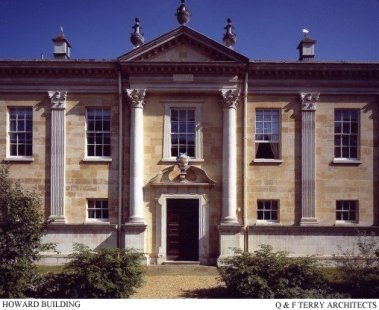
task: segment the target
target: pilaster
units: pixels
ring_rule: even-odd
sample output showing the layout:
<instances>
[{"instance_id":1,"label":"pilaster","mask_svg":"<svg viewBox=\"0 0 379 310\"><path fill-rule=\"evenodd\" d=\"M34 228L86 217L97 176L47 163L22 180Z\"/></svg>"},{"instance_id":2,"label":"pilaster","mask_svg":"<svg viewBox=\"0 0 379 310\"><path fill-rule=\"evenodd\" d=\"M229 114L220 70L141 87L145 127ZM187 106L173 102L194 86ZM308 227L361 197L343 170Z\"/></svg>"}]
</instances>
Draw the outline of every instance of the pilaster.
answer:
<instances>
[{"instance_id":1,"label":"pilaster","mask_svg":"<svg viewBox=\"0 0 379 310\"><path fill-rule=\"evenodd\" d=\"M50 198L50 218L53 219L55 224L66 223L64 206L65 200L65 115L67 91L49 91L48 95L51 101L51 172L50 183L51 181Z\"/></svg>"},{"instance_id":2,"label":"pilaster","mask_svg":"<svg viewBox=\"0 0 379 310\"><path fill-rule=\"evenodd\" d=\"M302 92L300 96L302 108L302 182L302 215L300 225L304 226L313 225L317 225L318 221L315 215L315 121L316 103L319 97L319 93L313 92L305 93L307 92Z\"/></svg>"}]
</instances>

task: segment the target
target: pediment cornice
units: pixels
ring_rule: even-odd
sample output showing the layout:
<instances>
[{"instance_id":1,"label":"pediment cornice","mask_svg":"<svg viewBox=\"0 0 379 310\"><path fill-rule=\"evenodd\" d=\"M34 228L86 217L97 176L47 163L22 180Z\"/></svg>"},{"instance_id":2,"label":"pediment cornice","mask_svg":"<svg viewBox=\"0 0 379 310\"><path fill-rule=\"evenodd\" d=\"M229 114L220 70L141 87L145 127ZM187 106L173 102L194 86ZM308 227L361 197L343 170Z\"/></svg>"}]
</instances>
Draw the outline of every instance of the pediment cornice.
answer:
<instances>
[{"instance_id":1,"label":"pediment cornice","mask_svg":"<svg viewBox=\"0 0 379 310\"><path fill-rule=\"evenodd\" d=\"M229 74L243 74L246 70L246 65L236 62L195 62L191 63L175 62L129 62L125 63L120 63L123 72L129 74L145 74L149 75L160 74Z\"/></svg>"},{"instance_id":2,"label":"pediment cornice","mask_svg":"<svg viewBox=\"0 0 379 310\"><path fill-rule=\"evenodd\" d=\"M221 44L186 26L181 26L123 55L118 58L119 61L151 61L151 59L164 52L180 45L187 45L208 56L213 61L236 61L246 63L248 62L248 58Z\"/></svg>"}]
</instances>

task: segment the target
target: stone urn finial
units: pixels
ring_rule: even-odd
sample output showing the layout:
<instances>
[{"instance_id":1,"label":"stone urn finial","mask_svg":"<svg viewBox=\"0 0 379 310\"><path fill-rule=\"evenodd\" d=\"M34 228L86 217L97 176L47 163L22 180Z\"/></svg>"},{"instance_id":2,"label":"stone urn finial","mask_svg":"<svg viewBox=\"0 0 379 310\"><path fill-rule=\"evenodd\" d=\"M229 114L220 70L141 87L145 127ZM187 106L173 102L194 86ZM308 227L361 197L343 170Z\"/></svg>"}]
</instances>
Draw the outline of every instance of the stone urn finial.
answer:
<instances>
[{"instance_id":1,"label":"stone urn finial","mask_svg":"<svg viewBox=\"0 0 379 310\"><path fill-rule=\"evenodd\" d=\"M186 25L189 21L191 16L190 12L186 6L185 4L185 0L181 0L181 4L180 5L177 9L177 13L175 14L180 25Z\"/></svg>"},{"instance_id":2,"label":"stone urn finial","mask_svg":"<svg viewBox=\"0 0 379 310\"><path fill-rule=\"evenodd\" d=\"M227 20L227 25L223 28L227 31L226 32L223 37L223 41L224 43L227 47L232 49L236 42L236 34L233 32L234 28L232 24L232 21L229 17Z\"/></svg>"},{"instance_id":3,"label":"stone urn finial","mask_svg":"<svg viewBox=\"0 0 379 310\"><path fill-rule=\"evenodd\" d=\"M178 166L180 169L180 182L186 182L186 174L187 174L186 170L188 169L189 163L189 157L186 153L182 153L176 158Z\"/></svg>"},{"instance_id":4,"label":"stone urn finial","mask_svg":"<svg viewBox=\"0 0 379 310\"><path fill-rule=\"evenodd\" d=\"M135 23L133 27L134 31L131 35L130 39L132 44L136 48L140 46L144 43L144 39L143 34L141 31L142 27L140 26L140 22L139 18L135 18Z\"/></svg>"}]
</instances>

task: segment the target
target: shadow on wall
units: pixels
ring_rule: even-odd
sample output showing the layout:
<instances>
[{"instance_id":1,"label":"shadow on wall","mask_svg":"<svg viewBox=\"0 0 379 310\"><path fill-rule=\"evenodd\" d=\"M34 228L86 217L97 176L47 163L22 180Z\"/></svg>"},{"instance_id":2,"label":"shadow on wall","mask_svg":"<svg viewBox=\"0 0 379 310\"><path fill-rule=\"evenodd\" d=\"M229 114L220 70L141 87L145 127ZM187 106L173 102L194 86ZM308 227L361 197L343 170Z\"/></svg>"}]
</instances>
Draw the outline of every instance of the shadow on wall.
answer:
<instances>
[{"instance_id":1,"label":"shadow on wall","mask_svg":"<svg viewBox=\"0 0 379 310\"><path fill-rule=\"evenodd\" d=\"M284 112L289 113L292 111L292 115L289 117L295 121L294 153L295 155L294 163L295 191L295 206L294 213L295 225L299 225L301 219L302 213L302 200L301 195L302 183L301 179L302 167L302 157L301 134L301 106L298 98L293 98L287 105L283 107Z\"/></svg>"}]
</instances>

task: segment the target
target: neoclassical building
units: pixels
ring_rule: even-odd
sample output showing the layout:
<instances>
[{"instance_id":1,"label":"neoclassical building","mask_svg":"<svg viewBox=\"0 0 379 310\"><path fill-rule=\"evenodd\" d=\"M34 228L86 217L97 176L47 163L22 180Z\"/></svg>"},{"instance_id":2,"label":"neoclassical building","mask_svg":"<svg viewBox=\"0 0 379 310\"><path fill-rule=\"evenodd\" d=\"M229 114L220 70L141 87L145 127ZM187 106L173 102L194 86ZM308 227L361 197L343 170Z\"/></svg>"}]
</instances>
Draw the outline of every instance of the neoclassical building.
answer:
<instances>
[{"instance_id":1,"label":"neoclassical building","mask_svg":"<svg viewBox=\"0 0 379 310\"><path fill-rule=\"evenodd\" d=\"M70 58L70 44L63 32L53 40L55 57L50 60L0 60L0 160L10 168L10 176L26 188L34 188L40 193L46 218L54 219L48 230L46 241L56 242L59 254L51 254L47 263L53 263L70 253L75 242L83 243L95 249L101 247L137 248L145 253L146 263L161 263L173 261L197 261L203 264L215 264L219 258L233 253L232 247L254 252L262 244L271 244L274 249L287 251L294 255L313 255L327 257L338 252L338 246L352 248L359 231L379 234L379 63L316 61L314 48L316 43L306 32L298 47L299 59L292 61L253 61L233 49L236 38L229 18L223 41L219 43L188 27L189 13L183 0L177 11L179 27L145 44L137 18L131 40L134 48L114 60L79 60Z\"/></svg>"}]
</instances>

